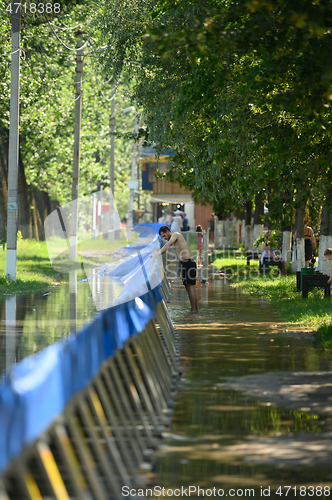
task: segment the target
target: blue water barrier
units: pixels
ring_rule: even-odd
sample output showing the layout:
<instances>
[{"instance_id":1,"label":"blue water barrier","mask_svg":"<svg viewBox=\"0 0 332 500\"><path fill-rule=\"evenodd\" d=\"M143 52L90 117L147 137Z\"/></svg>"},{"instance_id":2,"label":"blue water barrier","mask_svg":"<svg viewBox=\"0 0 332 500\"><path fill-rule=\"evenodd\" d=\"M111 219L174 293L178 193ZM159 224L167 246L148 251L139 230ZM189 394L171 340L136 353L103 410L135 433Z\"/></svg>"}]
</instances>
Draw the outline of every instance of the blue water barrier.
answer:
<instances>
[{"instance_id":1,"label":"blue water barrier","mask_svg":"<svg viewBox=\"0 0 332 500\"><path fill-rule=\"evenodd\" d=\"M155 255L157 251L164 242L156 233L155 229L141 225L135 224L135 232L140 234L136 242L129 243L124 247L118 247L112 256L112 260L102 264L96 269L91 270L91 268L86 269L87 278L81 281L89 281L97 309L98 310L104 309L133 299L138 296L144 295L161 284L163 297L167 299L170 291L167 280L163 279L165 271L165 267L162 257ZM117 289L117 296L109 296L106 289L103 290L107 293L96 295L94 284L97 280L105 285L107 289ZM121 294L118 292L122 288Z\"/></svg>"},{"instance_id":2,"label":"blue water barrier","mask_svg":"<svg viewBox=\"0 0 332 500\"><path fill-rule=\"evenodd\" d=\"M169 284L164 276L160 285L142 296L107 309L96 316L92 322L80 331L32 356L23 360L11 368L0 388L0 499L38 500L43 498L43 493L63 499L71 498L94 499L121 498L120 486L134 483L147 462L164 426L168 424L174 399L174 384L179 375L179 357L176 345L177 337L164 302L169 296ZM137 255L133 259L135 267L141 265ZM106 445L97 444L102 437ZM56 466L62 455L61 467ZM68 476L62 479L64 469ZM128 272L125 264L122 272Z\"/></svg>"},{"instance_id":3,"label":"blue water barrier","mask_svg":"<svg viewBox=\"0 0 332 500\"><path fill-rule=\"evenodd\" d=\"M48 347L36 355L28 357L12 367L0 389L0 472L4 471L10 460L19 455L24 447L34 441L63 410L72 397L85 387L89 380L95 376L104 360L113 355L116 349L123 347L129 337L142 331L146 325L155 315L157 304L161 299L160 292L156 289L142 297L109 309L98 315L93 322L75 335Z\"/></svg>"}]
</instances>

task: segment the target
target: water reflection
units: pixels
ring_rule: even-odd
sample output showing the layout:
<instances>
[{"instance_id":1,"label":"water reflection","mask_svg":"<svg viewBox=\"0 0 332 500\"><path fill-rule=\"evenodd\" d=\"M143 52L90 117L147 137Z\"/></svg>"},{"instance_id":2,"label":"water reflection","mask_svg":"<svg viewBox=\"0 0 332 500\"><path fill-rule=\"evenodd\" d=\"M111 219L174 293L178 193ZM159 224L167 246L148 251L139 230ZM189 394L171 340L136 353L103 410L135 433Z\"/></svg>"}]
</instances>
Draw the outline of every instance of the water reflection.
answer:
<instances>
[{"instance_id":1,"label":"water reflection","mask_svg":"<svg viewBox=\"0 0 332 500\"><path fill-rule=\"evenodd\" d=\"M230 488L253 488L255 497L269 496L279 499L275 492L280 485L304 486L315 485L332 485L332 474L330 465L332 457L331 447L332 427L329 419L310 413L307 408L287 407L279 401L269 401L266 395L248 391L251 377L264 381L266 372L330 371L331 358L323 352L314 348L309 339L289 336L269 305L242 295L217 279L208 286L208 299L200 301L200 314L195 317L189 314L185 291L177 288L173 294L170 306L171 316L177 327L180 338L180 348L184 375L180 382L172 428L165 438L159 457L154 484L169 488L196 486L207 488L223 488L226 496ZM289 498L299 497L299 490L292 489L288 494ZM245 491L240 491L231 498L243 498ZM261 487L270 489L270 495L262 495ZM270 378L263 387L262 394L272 383ZM224 386L223 380L232 380L233 386ZM244 382L248 377L247 392L243 392ZM194 490L190 497L199 497ZM283 395L283 386L278 389Z\"/></svg>"},{"instance_id":2,"label":"water reflection","mask_svg":"<svg viewBox=\"0 0 332 500\"><path fill-rule=\"evenodd\" d=\"M17 296L8 298L0 303L0 378L3 378L6 371L10 365L21 360L27 356L35 353L66 336L75 330L80 328L96 314L96 310L88 282L79 282L86 276L74 271L70 276L66 275L60 286L54 288L48 293L41 295L33 295L26 297Z\"/></svg>"},{"instance_id":3,"label":"water reflection","mask_svg":"<svg viewBox=\"0 0 332 500\"><path fill-rule=\"evenodd\" d=\"M5 350L6 354L5 359L5 369L11 365L15 363L16 359L16 296L13 296L6 299L6 318L5 341Z\"/></svg>"},{"instance_id":4,"label":"water reflection","mask_svg":"<svg viewBox=\"0 0 332 500\"><path fill-rule=\"evenodd\" d=\"M73 333L77 331L77 271L75 270L69 272L69 281L70 303L70 329Z\"/></svg>"}]
</instances>

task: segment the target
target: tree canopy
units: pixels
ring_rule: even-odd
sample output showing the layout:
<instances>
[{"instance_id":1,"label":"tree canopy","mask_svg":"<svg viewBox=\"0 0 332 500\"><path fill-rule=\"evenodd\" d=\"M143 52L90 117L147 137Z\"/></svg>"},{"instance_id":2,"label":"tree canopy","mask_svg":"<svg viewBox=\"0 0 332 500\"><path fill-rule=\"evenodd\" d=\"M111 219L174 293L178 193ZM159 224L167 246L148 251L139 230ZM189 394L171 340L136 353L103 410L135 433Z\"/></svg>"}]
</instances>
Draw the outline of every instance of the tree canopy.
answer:
<instances>
[{"instance_id":1,"label":"tree canopy","mask_svg":"<svg viewBox=\"0 0 332 500\"><path fill-rule=\"evenodd\" d=\"M68 0L61 2L61 14L44 16L22 16L21 35L20 108L20 154L24 167L25 178L28 184L46 192L61 204L71 201L71 187L74 134L75 87L76 31L82 29L84 41L88 41L88 46L84 49L81 139L80 180L79 193L83 195L96 191L98 181L102 181L103 188L109 186L110 146L111 82L99 71L98 54L104 49L98 44L99 32L93 21L98 11L98 4L92 1ZM129 190L127 184L130 174L133 140L131 134L135 118L134 114L122 114L121 110L132 105L126 82L119 81L115 100L117 137L115 141L115 195L118 208L123 217L128 210ZM0 164L4 183L7 176L8 139L9 135L11 20L7 2L0 1ZM6 219L5 214L1 212L1 219ZM28 9L31 2L27 1Z\"/></svg>"},{"instance_id":2,"label":"tree canopy","mask_svg":"<svg viewBox=\"0 0 332 500\"><path fill-rule=\"evenodd\" d=\"M230 210L259 194L275 209L275 220L287 217L291 203L295 206L317 189L323 194L331 179L331 60L329 54L331 40L332 4L327 0L321 2L272 0L232 1L210 0L139 0L127 2L103 0L98 24L103 40L109 47L100 60L106 74L118 79L123 72L131 75L135 82L134 97L143 108L150 139L156 142L159 151L171 146L176 152L168 178L179 182L192 190L196 201L211 201L217 211Z\"/></svg>"},{"instance_id":3,"label":"tree canopy","mask_svg":"<svg viewBox=\"0 0 332 500\"><path fill-rule=\"evenodd\" d=\"M230 211L259 195L270 207L270 215L283 224L289 218L291 209L310 197L324 199L325 192L331 189L331 85L332 73L330 53L332 10L331 1L238 0L104 0L98 3L68 0L63 2L61 16L54 18L36 17L23 19L22 26L20 151L28 183L48 192L62 203L70 200L73 145L75 91L74 87L75 61L76 30L81 28L88 45L84 51L80 194L96 191L98 179L108 179L109 133L111 82L117 86L116 109L117 116L116 195L124 213L129 191L125 184L130 174L133 116L122 114L120 110L134 104L142 111L148 139L155 143L159 153L170 147L176 152L167 177L189 188L197 202L211 202L217 212ZM0 0L0 142L2 171L8 145L11 40L10 21L5 2Z\"/></svg>"}]
</instances>

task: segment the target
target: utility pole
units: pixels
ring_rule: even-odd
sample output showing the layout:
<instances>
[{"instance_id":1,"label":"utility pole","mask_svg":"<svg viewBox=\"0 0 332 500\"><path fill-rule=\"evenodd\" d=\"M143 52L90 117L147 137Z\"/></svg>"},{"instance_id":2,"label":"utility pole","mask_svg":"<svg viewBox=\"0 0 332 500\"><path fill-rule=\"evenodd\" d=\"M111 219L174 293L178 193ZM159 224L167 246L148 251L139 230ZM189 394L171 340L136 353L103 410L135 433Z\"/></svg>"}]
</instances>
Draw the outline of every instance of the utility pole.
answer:
<instances>
[{"instance_id":1,"label":"utility pole","mask_svg":"<svg viewBox=\"0 0 332 500\"><path fill-rule=\"evenodd\" d=\"M7 221L7 245L6 274L11 280L16 281L17 245L17 219L18 215L17 198L18 174L19 142L19 107L20 73L20 30L21 12L13 0L12 5L12 43L11 66L11 84L10 107L9 153L8 158L8 188Z\"/></svg>"},{"instance_id":2,"label":"utility pole","mask_svg":"<svg viewBox=\"0 0 332 500\"><path fill-rule=\"evenodd\" d=\"M137 163L137 171L136 176L137 174L138 188L137 199L138 217L138 222L140 222L141 215L140 214L140 207L141 209L140 202L140 166L138 162Z\"/></svg>"},{"instance_id":3,"label":"utility pole","mask_svg":"<svg viewBox=\"0 0 332 500\"><path fill-rule=\"evenodd\" d=\"M131 181L129 181L130 192L129 207L129 215L127 227L127 237L130 242L132 238L133 218L133 207L135 188L137 189L137 181L135 180L136 170L136 163L139 146L139 143L135 139L138 133L138 115L136 114L134 127L133 130L134 139L135 141L133 147L132 163L131 168Z\"/></svg>"},{"instance_id":4,"label":"utility pole","mask_svg":"<svg viewBox=\"0 0 332 500\"><path fill-rule=\"evenodd\" d=\"M115 233L114 220L115 222L114 213L114 201L115 197L114 192L114 155L115 139L114 135L115 129L115 87L112 83L112 92L110 124L110 130L111 134L110 143L110 188L109 209L109 244L114 242Z\"/></svg>"},{"instance_id":5,"label":"utility pole","mask_svg":"<svg viewBox=\"0 0 332 500\"><path fill-rule=\"evenodd\" d=\"M101 183L99 180L97 183L97 208L98 225L97 223L98 231L98 239L102 239L102 202L101 187Z\"/></svg>"},{"instance_id":6,"label":"utility pole","mask_svg":"<svg viewBox=\"0 0 332 500\"><path fill-rule=\"evenodd\" d=\"M83 54L80 48L83 44L82 37L83 31L76 31L77 43L76 74L76 80L75 84L76 90L75 115L74 142L73 176L72 185L72 200L71 221L70 244L70 249L69 256L70 260L75 260L78 254L77 247L78 217L78 200L79 178L80 143L81 116L82 100L82 84L83 62Z\"/></svg>"}]
</instances>

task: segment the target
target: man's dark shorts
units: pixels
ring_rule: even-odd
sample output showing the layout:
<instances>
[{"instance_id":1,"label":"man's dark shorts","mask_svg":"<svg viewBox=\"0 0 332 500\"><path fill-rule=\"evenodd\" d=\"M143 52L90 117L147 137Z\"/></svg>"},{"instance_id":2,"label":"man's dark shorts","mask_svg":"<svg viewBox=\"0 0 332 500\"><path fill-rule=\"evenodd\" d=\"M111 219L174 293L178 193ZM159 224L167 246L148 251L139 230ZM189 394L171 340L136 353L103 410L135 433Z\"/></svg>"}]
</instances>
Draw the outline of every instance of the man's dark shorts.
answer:
<instances>
[{"instance_id":1,"label":"man's dark shorts","mask_svg":"<svg viewBox=\"0 0 332 500\"><path fill-rule=\"evenodd\" d=\"M196 285L196 271L197 267L195 261L191 259L188 259L180 261L180 267L181 277L184 285Z\"/></svg>"}]
</instances>

